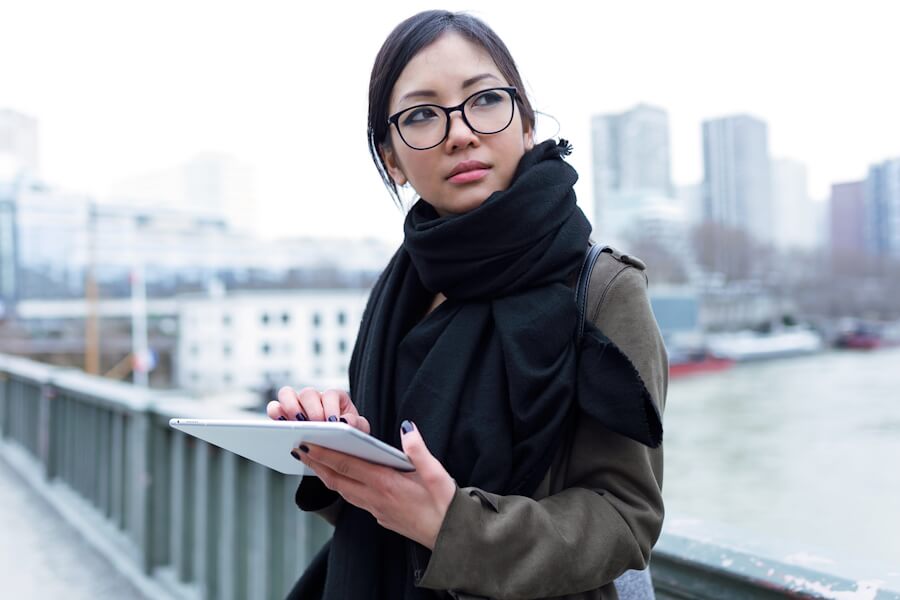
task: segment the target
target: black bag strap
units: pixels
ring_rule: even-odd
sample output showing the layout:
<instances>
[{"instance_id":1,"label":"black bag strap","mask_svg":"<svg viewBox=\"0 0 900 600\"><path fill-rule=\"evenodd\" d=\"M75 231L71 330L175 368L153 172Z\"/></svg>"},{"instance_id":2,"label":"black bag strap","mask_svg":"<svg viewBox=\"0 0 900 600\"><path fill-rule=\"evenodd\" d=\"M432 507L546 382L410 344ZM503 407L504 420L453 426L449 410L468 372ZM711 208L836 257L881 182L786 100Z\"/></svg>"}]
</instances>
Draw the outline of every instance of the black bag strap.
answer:
<instances>
[{"instance_id":1,"label":"black bag strap","mask_svg":"<svg viewBox=\"0 0 900 600\"><path fill-rule=\"evenodd\" d=\"M612 248L607 245L602 246L598 244L594 244L589 247L586 253L580 270L576 287L576 302L578 317L577 342L580 344L584 329L584 324L589 283L597 259L602 252L612 252Z\"/></svg>"}]
</instances>

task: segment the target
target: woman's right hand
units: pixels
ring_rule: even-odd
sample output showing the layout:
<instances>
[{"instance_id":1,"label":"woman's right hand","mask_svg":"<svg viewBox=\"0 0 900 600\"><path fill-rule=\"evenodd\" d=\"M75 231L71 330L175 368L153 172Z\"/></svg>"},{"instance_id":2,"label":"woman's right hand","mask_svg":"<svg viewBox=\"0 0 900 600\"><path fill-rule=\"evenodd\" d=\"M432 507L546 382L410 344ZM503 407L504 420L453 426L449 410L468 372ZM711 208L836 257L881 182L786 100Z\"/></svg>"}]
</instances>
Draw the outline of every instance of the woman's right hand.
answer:
<instances>
[{"instance_id":1,"label":"woman's right hand","mask_svg":"<svg viewBox=\"0 0 900 600\"><path fill-rule=\"evenodd\" d=\"M360 416L348 393L344 390L330 389L320 393L316 388L309 386L297 391L289 386L283 386L277 394L278 400L269 402L266 409L267 414L271 419L280 420L340 421L348 424L366 433L370 433L370 425L365 417Z\"/></svg>"}]
</instances>

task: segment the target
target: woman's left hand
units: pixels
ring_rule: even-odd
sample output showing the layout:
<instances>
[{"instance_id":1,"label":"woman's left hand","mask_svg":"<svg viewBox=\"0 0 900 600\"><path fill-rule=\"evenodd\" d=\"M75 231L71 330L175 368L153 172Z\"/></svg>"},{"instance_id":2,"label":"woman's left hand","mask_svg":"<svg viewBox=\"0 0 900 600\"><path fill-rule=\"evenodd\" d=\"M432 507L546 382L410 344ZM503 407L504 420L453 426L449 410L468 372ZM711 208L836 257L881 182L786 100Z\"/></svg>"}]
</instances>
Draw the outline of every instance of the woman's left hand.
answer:
<instances>
[{"instance_id":1,"label":"woman's left hand","mask_svg":"<svg viewBox=\"0 0 900 600\"><path fill-rule=\"evenodd\" d=\"M417 428L413 427L409 433L400 433L403 449L417 470L413 472L403 472L314 444L306 444L309 452L295 451L303 463L313 470L327 488L337 491L347 501L372 514L380 525L415 541L432 550L445 515L458 485L441 464L428 450Z\"/></svg>"}]
</instances>

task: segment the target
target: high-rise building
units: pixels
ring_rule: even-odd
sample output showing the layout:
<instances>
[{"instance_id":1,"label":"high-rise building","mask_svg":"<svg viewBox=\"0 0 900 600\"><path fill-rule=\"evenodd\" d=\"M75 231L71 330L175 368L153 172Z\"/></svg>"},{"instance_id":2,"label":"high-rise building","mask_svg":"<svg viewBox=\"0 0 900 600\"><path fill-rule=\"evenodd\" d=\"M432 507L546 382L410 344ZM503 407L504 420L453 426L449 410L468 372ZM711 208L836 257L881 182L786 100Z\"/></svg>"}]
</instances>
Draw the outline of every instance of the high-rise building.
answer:
<instances>
[{"instance_id":1,"label":"high-rise building","mask_svg":"<svg viewBox=\"0 0 900 600\"><path fill-rule=\"evenodd\" d=\"M854 181L832 184L829 211L829 245L833 253L845 253L852 256L866 252L865 181Z\"/></svg>"},{"instance_id":2,"label":"high-rise building","mask_svg":"<svg viewBox=\"0 0 900 600\"><path fill-rule=\"evenodd\" d=\"M704 165L704 220L744 230L761 242L769 243L773 242L772 195L767 126L765 122L752 116L742 114L704 121L702 126Z\"/></svg>"},{"instance_id":3,"label":"high-rise building","mask_svg":"<svg viewBox=\"0 0 900 600\"><path fill-rule=\"evenodd\" d=\"M865 238L869 252L874 255L900 257L900 158L895 158L870 167L865 187Z\"/></svg>"},{"instance_id":4,"label":"high-rise building","mask_svg":"<svg viewBox=\"0 0 900 600\"><path fill-rule=\"evenodd\" d=\"M595 231L604 238L621 235L620 225L631 220L626 216L640 208L641 203L648 198L671 198L673 191L670 175L670 145L667 113L663 110L646 104L640 104L627 111L616 114L595 115L592 120L592 136Z\"/></svg>"},{"instance_id":5,"label":"high-rise building","mask_svg":"<svg viewBox=\"0 0 900 600\"><path fill-rule=\"evenodd\" d=\"M38 144L38 129L37 120L27 115L8 109L0 109L0 164L4 164L3 171L24 172L30 177L35 178L39 176ZM11 164L8 168L5 163Z\"/></svg>"},{"instance_id":6,"label":"high-rise building","mask_svg":"<svg viewBox=\"0 0 900 600\"><path fill-rule=\"evenodd\" d=\"M783 250L794 249L812 249L818 245L818 219L816 206L809 197L806 165L798 161L787 159L772 159L771 164L772 198L772 240L775 246Z\"/></svg>"}]
</instances>

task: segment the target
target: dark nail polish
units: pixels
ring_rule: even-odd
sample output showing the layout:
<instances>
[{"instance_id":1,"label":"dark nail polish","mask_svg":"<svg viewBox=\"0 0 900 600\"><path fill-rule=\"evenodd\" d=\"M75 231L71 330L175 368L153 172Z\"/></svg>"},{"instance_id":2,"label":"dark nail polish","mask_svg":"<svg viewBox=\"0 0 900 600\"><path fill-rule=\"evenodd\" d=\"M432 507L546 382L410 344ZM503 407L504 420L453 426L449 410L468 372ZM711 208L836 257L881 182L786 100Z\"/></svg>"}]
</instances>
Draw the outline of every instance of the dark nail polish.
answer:
<instances>
[{"instance_id":1,"label":"dark nail polish","mask_svg":"<svg viewBox=\"0 0 900 600\"><path fill-rule=\"evenodd\" d=\"M297 460L302 462L301 458L300 457L297 453L295 449L292 449L291 452L291 456Z\"/></svg>"},{"instance_id":2,"label":"dark nail polish","mask_svg":"<svg viewBox=\"0 0 900 600\"><path fill-rule=\"evenodd\" d=\"M337 422L338 418L335 416L333 415L328 417L328 421L331 422Z\"/></svg>"},{"instance_id":3,"label":"dark nail polish","mask_svg":"<svg viewBox=\"0 0 900 600\"><path fill-rule=\"evenodd\" d=\"M299 411L296 415L296 420L301 421L306 421L307 419L307 417L301 413Z\"/></svg>"},{"instance_id":4,"label":"dark nail polish","mask_svg":"<svg viewBox=\"0 0 900 600\"><path fill-rule=\"evenodd\" d=\"M282 416L280 416L279 415L278 420L282 421L286 421L287 420L286 417Z\"/></svg>"},{"instance_id":5,"label":"dark nail polish","mask_svg":"<svg viewBox=\"0 0 900 600\"><path fill-rule=\"evenodd\" d=\"M344 423L347 424L348 424L348 422L345 418L341 417L339 420Z\"/></svg>"},{"instance_id":6,"label":"dark nail polish","mask_svg":"<svg viewBox=\"0 0 900 600\"><path fill-rule=\"evenodd\" d=\"M412 422L408 420L404 420L401 425L401 429L404 435L405 434L410 432L414 430L414 426Z\"/></svg>"},{"instance_id":7,"label":"dark nail polish","mask_svg":"<svg viewBox=\"0 0 900 600\"><path fill-rule=\"evenodd\" d=\"M305 453L309 453L309 449L306 445L302 444L299 447L299 449Z\"/></svg>"}]
</instances>

